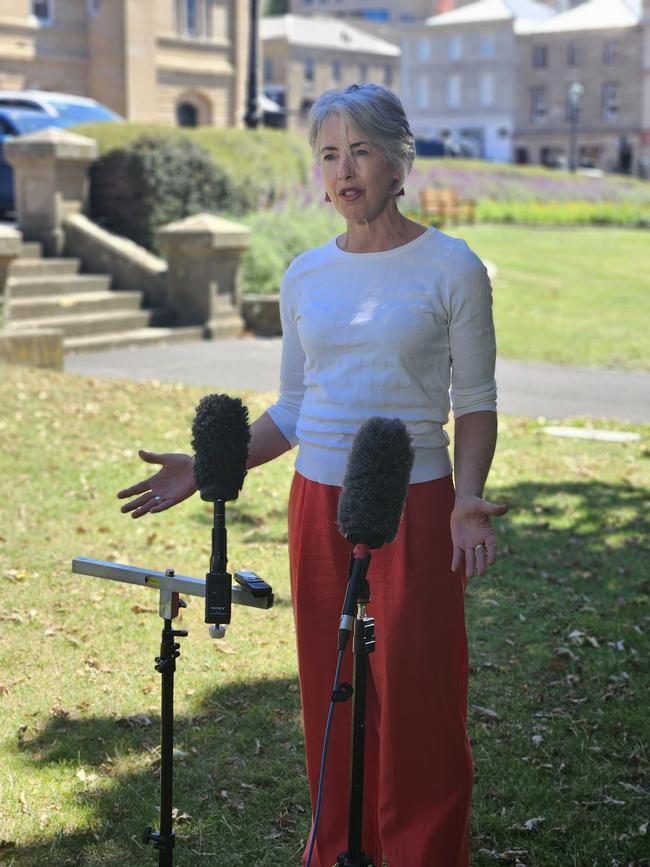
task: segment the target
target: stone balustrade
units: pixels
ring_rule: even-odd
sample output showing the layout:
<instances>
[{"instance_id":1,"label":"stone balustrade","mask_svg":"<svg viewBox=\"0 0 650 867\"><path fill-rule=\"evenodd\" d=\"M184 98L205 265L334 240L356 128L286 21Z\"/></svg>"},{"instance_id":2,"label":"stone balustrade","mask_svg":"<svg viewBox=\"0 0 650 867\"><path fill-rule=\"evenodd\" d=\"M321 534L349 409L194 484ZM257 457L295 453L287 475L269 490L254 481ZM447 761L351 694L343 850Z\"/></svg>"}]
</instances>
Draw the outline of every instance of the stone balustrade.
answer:
<instances>
[{"instance_id":1,"label":"stone balustrade","mask_svg":"<svg viewBox=\"0 0 650 867\"><path fill-rule=\"evenodd\" d=\"M241 258L250 243L250 230L245 226L208 213L202 213L162 227L156 234L156 246L168 263L167 300L173 312L174 322L179 325L202 325L206 336L211 338L239 333L244 324L240 314L241 300Z\"/></svg>"},{"instance_id":2,"label":"stone balustrade","mask_svg":"<svg viewBox=\"0 0 650 867\"><path fill-rule=\"evenodd\" d=\"M73 134L57 127L51 127L5 142L4 149L6 158L14 170L15 201L16 221L25 241L41 242L45 256L61 256L64 248L64 236L63 223L68 214L83 212L86 206L88 191L88 169L98 153L94 140Z\"/></svg>"}]
</instances>

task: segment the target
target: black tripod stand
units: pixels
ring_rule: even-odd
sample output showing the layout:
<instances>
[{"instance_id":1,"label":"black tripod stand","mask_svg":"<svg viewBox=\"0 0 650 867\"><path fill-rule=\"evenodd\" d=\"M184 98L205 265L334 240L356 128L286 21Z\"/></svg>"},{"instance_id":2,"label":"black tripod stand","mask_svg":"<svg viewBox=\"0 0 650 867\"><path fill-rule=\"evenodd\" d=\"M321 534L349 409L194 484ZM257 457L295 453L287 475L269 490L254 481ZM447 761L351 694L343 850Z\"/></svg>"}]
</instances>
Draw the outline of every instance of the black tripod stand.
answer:
<instances>
[{"instance_id":1,"label":"black tripod stand","mask_svg":"<svg viewBox=\"0 0 650 867\"><path fill-rule=\"evenodd\" d=\"M181 645L175 639L188 635L187 630L174 630L172 622L186 603L178 597L181 593L205 598L207 591L206 580L176 574L173 569L167 569L165 573L140 567L81 557L72 561L72 572L149 588L159 592L159 613L164 621L162 633L160 654L156 659L156 670L162 675L161 718L160 809L160 830L156 833L150 826L145 829L143 837L145 843L152 842L159 855L158 867L173 867L175 836L172 830L173 808L173 741L174 719L174 676ZM236 583L228 587L228 602L267 610L273 606L273 589L253 572L239 570L234 576ZM211 633L212 637L221 637L224 631L223 626L216 625Z\"/></svg>"},{"instance_id":2,"label":"black tripod stand","mask_svg":"<svg viewBox=\"0 0 650 867\"><path fill-rule=\"evenodd\" d=\"M173 743L174 721L174 677L176 666L176 659L180 654L180 644L174 639L187 636L187 630L173 630L172 621L178 614L179 608L185 608L186 604L176 592L160 591L160 615L165 620L161 636L161 649L154 668L162 675L161 708L161 748L160 771L160 830L156 832L149 826L144 830L143 841L147 845L150 841L159 852L159 867L173 867L173 852L175 844L175 835L172 829L173 805ZM173 578L173 570L167 570L166 575Z\"/></svg>"},{"instance_id":3,"label":"black tripod stand","mask_svg":"<svg viewBox=\"0 0 650 867\"><path fill-rule=\"evenodd\" d=\"M366 616L366 606L370 600L370 589L366 576L370 558L369 552L363 559L352 559L342 622L348 611L356 609L353 644L354 663L352 692L348 689L339 690L340 700L345 700L352 695L352 725L350 767L348 834L348 850L338 855L335 867L376 867L372 857L362 852L362 828L366 703L368 675L368 655L375 650L374 618Z\"/></svg>"}]
</instances>

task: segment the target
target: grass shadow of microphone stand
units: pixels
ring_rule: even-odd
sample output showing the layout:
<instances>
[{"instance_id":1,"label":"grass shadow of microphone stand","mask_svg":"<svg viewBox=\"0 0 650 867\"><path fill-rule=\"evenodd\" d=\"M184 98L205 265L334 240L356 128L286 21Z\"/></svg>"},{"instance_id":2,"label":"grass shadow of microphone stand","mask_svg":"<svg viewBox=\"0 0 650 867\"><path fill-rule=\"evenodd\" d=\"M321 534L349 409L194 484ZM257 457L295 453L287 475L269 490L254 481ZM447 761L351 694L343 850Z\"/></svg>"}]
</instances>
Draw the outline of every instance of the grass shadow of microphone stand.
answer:
<instances>
[{"instance_id":1,"label":"grass shadow of microphone stand","mask_svg":"<svg viewBox=\"0 0 650 867\"><path fill-rule=\"evenodd\" d=\"M293 679L284 678L223 686L204 696L195 714L176 716L176 825L183 844L176 848L175 861L180 867L208 863L213 867L286 864L287 848L298 851L307 833L309 810L304 781L304 756L297 689ZM34 843L0 847L0 862L15 867L43 865L113 865L123 867L143 867L156 862L156 856L141 843L141 827L153 819L158 798L159 749L157 745L160 716L102 717L75 717L65 714L49 717L40 727L22 729L16 747L25 762L54 774L60 766L78 766L79 789L71 795L85 814L89 830L37 832ZM132 765L130 770L120 769L121 764Z\"/></svg>"}]
</instances>

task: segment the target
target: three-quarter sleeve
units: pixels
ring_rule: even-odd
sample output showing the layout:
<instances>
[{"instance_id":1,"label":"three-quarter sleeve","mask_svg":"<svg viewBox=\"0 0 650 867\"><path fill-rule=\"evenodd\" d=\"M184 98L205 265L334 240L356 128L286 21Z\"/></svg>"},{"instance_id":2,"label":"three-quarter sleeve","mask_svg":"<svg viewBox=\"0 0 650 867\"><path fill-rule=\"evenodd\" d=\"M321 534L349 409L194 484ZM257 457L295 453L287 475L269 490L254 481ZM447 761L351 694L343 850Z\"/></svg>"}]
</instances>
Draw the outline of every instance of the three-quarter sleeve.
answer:
<instances>
[{"instance_id":1,"label":"three-quarter sleeve","mask_svg":"<svg viewBox=\"0 0 650 867\"><path fill-rule=\"evenodd\" d=\"M305 391L304 378L305 354L301 345L296 324L295 306L292 292L286 273L281 285L280 298L280 314L283 334L279 391L279 399L267 409L268 414L293 448L297 444L296 427Z\"/></svg>"},{"instance_id":2,"label":"three-quarter sleeve","mask_svg":"<svg viewBox=\"0 0 650 867\"><path fill-rule=\"evenodd\" d=\"M496 411L496 383L494 374L495 368L496 344L492 313L492 292L487 270L480 259L464 242L460 242L451 258L449 280L449 320L448 325L451 372L451 403L455 419L475 411Z\"/></svg>"}]
</instances>

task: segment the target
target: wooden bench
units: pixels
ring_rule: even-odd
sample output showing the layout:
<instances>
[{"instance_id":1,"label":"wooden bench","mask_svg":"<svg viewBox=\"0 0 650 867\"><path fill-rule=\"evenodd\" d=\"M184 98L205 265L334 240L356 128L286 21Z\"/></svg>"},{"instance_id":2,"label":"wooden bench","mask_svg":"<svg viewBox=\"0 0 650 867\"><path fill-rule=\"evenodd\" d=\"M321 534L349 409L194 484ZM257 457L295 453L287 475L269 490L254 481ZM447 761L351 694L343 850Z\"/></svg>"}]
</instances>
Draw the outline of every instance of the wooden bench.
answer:
<instances>
[{"instance_id":1,"label":"wooden bench","mask_svg":"<svg viewBox=\"0 0 650 867\"><path fill-rule=\"evenodd\" d=\"M454 189L446 189L430 188L420 190L420 205L422 218L441 225L447 222L457 223L462 222L475 223L476 200L461 200Z\"/></svg>"}]
</instances>

